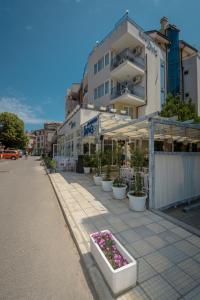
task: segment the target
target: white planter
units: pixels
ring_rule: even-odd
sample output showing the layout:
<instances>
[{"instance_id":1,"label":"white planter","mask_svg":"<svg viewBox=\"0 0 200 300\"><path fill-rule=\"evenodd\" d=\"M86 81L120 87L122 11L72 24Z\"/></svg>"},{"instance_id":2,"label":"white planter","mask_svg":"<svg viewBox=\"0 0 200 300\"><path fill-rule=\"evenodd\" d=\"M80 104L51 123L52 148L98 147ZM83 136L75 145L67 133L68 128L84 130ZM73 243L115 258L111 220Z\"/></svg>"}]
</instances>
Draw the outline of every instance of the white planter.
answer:
<instances>
[{"instance_id":1,"label":"white planter","mask_svg":"<svg viewBox=\"0 0 200 300\"><path fill-rule=\"evenodd\" d=\"M84 174L89 174L90 172L90 167L83 167L84 171Z\"/></svg>"},{"instance_id":2,"label":"white planter","mask_svg":"<svg viewBox=\"0 0 200 300\"><path fill-rule=\"evenodd\" d=\"M137 263L136 261L127 251L113 235L113 240L115 241L117 249L118 249L123 256L128 262L128 264L118 269L114 270L112 266L110 264L102 251L97 243L96 244L93 238L91 233L90 238L90 246L92 255L96 262L104 277L112 291L115 295L120 293L125 290L136 285L137 275ZM109 232L108 230L104 230L103 232Z\"/></svg>"},{"instance_id":3,"label":"white planter","mask_svg":"<svg viewBox=\"0 0 200 300\"><path fill-rule=\"evenodd\" d=\"M124 199L126 196L126 190L127 186L125 185L122 187L118 187L112 186L113 191L113 195L115 199L120 200Z\"/></svg>"},{"instance_id":4,"label":"white planter","mask_svg":"<svg viewBox=\"0 0 200 300\"><path fill-rule=\"evenodd\" d=\"M102 187L103 191L108 192L112 191L112 187L113 181L112 180L106 181L102 180Z\"/></svg>"},{"instance_id":5,"label":"white planter","mask_svg":"<svg viewBox=\"0 0 200 300\"><path fill-rule=\"evenodd\" d=\"M93 176L94 182L97 186L101 185L102 179L103 179L102 176L94 176L96 175Z\"/></svg>"},{"instance_id":6,"label":"white planter","mask_svg":"<svg viewBox=\"0 0 200 300\"><path fill-rule=\"evenodd\" d=\"M129 191L128 195L129 199L129 207L131 210L138 211L143 211L145 210L145 206L147 197L147 195L141 196L140 197L131 195Z\"/></svg>"}]
</instances>

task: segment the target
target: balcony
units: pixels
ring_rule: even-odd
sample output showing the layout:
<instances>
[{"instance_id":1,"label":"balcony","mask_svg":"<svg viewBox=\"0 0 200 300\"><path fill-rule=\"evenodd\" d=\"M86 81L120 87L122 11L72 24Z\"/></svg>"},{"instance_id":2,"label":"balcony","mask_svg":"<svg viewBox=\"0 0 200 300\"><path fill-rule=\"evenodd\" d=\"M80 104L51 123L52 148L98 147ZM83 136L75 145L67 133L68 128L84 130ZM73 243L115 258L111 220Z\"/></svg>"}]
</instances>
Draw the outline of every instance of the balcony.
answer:
<instances>
[{"instance_id":1,"label":"balcony","mask_svg":"<svg viewBox=\"0 0 200 300\"><path fill-rule=\"evenodd\" d=\"M130 82L129 82L125 84L121 83L116 86L117 87L112 88L111 93L111 104L119 103L123 103L125 104L138 106L146 104L145 103L145 88L139 85L134 85Z\"/></svg>"},{"instance_id":2,"label":"balcony","mask_svg":"<svg viewBox=\"0 0 200 300\"><path fill-rule=\"evenodd\" d=\"M114 58L111 63L111 75L115 77L116 79L121 80L119 79L124 80L128 77L132 77L141 74L139 75L144 75L145 71L145 63L144 59L140 56L136 56L130 49L125 49Z\"/></svg>"}]
</instances>

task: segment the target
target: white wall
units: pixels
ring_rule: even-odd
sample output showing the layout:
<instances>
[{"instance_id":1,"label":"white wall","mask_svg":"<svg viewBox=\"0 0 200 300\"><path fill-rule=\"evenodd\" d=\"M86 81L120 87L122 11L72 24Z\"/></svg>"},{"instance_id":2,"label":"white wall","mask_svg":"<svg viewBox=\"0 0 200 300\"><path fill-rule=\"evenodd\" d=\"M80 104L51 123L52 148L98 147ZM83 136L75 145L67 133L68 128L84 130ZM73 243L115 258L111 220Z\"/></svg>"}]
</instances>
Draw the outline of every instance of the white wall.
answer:
<instances>
[{"instance_id":1,"label":"white wall","mask_svg":"<svg viewBox=\"0 0 200 300\"><path fill-rule=\"evenodd\" d=\"M160 61L161 59L165 61L166 59L164 51L159 48L155 43L151 41L151 45L156 49L157 55L148 49L150 39L146 36L147 40L142 39L140 34L140 30L132 24L128 22L124 22L120 27L115 30L109 38L105 40L105 42L94 49L88 61L88 103L93 103L97 106L103 105L107 106L110 102L110 93L107 95L98 99L94 100L94 89L98 86L111 78L110 71L110 64L103 68L101 71L94 75L94 64L104 55L108 52L115 50L115 45L120 39L121 43L124 41L124 45L123 49L127 48L130 44L131 35L134 43L138 40L138 44L143 44L145 48L145 57L147 54L147 105L143 107L139 108L139 116L145 115L153 112L161 110L160 95ZM130 43L128 45L126 41Z\"/></svg>"},{"instance_id":2,"label":"white wall","mask_svg":"<svg viewBox=\"0 0 200 300\"><path fill-rule=\"evenodd\" d=\"M185 75L183 73L184 85L184 94L189 93L189 97L185 99L188 99L191 98L194 104L197 106L198 93L197 74L197 56L193 56L193 57L186 59L183 62L184 71L188 71L189 73ZM185 98L185 94L184 97ZM200 80L200 77L199 78Z\"/></svg>"},{"instance_id":3,"label":"white wall","mask_svg":"<svg viewBox=\"0 0 200 300\"><path fill-rule=\"evenodd\" d=\"M200 153L156 153L155 156L155 208L162 208L177 202L182 201L195 196L200 195Z\"/></svg>"}]
</instances>

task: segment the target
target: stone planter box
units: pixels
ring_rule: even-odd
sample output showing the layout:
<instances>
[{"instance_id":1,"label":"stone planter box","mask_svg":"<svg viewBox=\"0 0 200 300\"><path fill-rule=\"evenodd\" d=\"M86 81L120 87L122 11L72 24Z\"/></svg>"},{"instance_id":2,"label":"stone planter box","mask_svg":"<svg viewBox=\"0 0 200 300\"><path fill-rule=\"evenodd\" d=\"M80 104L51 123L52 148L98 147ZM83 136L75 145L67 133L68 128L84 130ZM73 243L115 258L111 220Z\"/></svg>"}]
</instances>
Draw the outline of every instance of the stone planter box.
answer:
<instances>
[{"instance_id":1,"label":"stone planter box","mask_svg":"<svg viewBox=\"0 0 200 300\"><path fill-rule=\"evenodd\" d=\"M109 262L99 246L94 240L91 233L90 238L90 243L91 253L106 281L113 293L114 294L116 295L136 285L137 275L137 263L136 261L121 244L116 238L112 235L115 242L117 248L123 256L128 262L128 264L124 266L117 269L113 269L113 268ZM101 232L110 232L107 230L105 230Z\"/></svg>"}]
</instances>

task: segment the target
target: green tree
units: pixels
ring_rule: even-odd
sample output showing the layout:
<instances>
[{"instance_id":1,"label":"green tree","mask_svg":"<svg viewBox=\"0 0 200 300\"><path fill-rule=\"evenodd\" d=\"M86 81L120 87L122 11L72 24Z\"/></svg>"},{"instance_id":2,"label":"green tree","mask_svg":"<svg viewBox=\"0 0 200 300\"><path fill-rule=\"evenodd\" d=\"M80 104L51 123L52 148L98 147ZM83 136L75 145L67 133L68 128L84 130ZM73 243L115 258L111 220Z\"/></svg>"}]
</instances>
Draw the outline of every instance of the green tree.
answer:
<instances>
[{"instance_id":1,"label":"green tree","mask_svg":"<svg viewBox=\"0 0 200 300\"><path fill-rule=\"evenodd\" d=\"M172 117L177 116L178 120L181 121L193 120L195 124L196 123L200 123L200 116L199 118L196 112L195 106L190 98L187 102L187 100L182 100L181 101L180 96L173 96L172 94L168 94L166 101L167 102L163 105L161 113L161 116L166 117Z\"/></svg>"},{"instance_id":2,"label":"green tree","mask_svg":"<svg viewBox=\"0 0 200 300\"><path fill-rule=\"evenodd\" d=\"M0 140L1 144L5 146L7 148L12 148L21 149L25 147L28 141L28 139L24 132L24 122L16 115L12 113L6 112L4 112L0 114Z\"/></svg>"}]
</instances>

